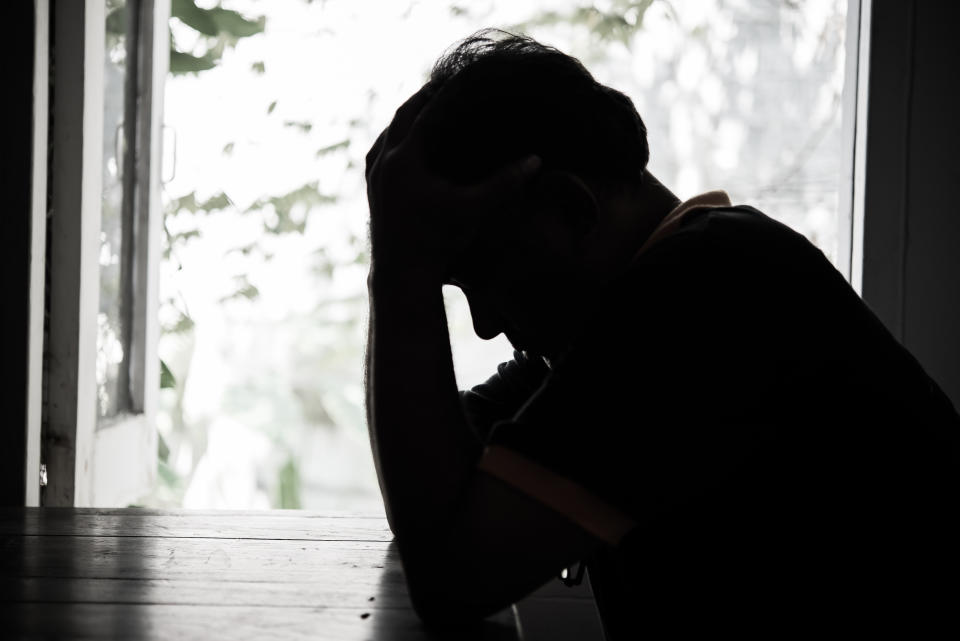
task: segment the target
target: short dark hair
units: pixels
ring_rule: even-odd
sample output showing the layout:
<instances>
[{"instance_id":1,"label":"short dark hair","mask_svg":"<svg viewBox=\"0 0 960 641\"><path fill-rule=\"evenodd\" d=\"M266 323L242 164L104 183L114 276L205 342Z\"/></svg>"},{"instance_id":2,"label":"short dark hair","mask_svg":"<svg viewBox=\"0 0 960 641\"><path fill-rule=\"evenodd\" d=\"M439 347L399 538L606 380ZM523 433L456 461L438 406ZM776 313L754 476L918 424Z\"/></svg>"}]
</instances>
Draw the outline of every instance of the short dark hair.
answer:
<instances>
[{"instance_id":1,"label":"short dark hair","mask_svg":"<svg viewBox=\"0 0 960 641\"><path fill-rule=\"evenodd\" d=\"M424 137L428 167L448 178L465 183L484 177L506 163L534 153L542 157L543 167L570 171L584 179L605 183L637 182L641 179L649 158L645 125L629 97L597 82L579 60L525 36L487 28L466 38L443 55L434 66L427 85L435 94L430 116L424 123Z\"/></svg>"}]
</instances>

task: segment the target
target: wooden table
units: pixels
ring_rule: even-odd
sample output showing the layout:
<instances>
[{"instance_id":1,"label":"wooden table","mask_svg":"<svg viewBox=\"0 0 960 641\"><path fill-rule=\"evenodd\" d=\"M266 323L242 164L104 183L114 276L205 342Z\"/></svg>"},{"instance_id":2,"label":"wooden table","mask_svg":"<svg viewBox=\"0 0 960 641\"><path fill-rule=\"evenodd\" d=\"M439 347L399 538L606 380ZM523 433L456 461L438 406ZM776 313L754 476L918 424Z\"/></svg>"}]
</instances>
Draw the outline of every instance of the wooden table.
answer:
<instances>
[{"instance_id":1,"label":"wooden table","mask_svg":"<svg viewBox=\"0 0 960 641\"><path fill-rule=\"evenodd\" d=\"M237 512L164 511L136 509L0 508L0 638L99 638L185 640L192 639L308 639L323 640L430 639L411 607L401 565L385 520L381 517L323 516L300 511ZM515 610L508 610L486 622L469 636L479 639L520 639Z\"/></svg>"}]
</instances>

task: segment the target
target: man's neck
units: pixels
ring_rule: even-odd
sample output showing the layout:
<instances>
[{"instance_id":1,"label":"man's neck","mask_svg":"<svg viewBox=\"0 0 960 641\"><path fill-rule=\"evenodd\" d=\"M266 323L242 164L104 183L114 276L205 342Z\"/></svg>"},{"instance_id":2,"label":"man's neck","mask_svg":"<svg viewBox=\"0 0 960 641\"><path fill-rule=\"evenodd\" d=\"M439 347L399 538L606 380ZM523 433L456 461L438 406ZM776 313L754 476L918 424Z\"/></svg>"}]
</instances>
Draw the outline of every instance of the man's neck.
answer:
<instances>
[{"instance_id":1,"label":"man's neck","mask_svg":"<svg viewBox=\"0 0 960 641\"><path fill-rule=\"evenodd\" d=\"M643 180L636 193L633 220L633 245L638 250L660 224L667 215L681 203L680 199L654 176L649 171L645 171Z\"/></svg>"},{"instance_id":2,"label":"man's neck","mask_svg":"<svg viewBox=\"0 0 960 641\"><path fill-rule=\"evenodd\" d=\"M649 172L645 172L642 182L623 193L605 202L607 221L601 233L595 240L590 257L585 264L592 274L604 280L614 277L627 268L640 248L663 220L681 202L676 196Z\"/></svg>"},{"instance_id":3,"label":"man's neck","mask_svg":"<svg viewBox=\"0 0 960 641\"><path fill-rule=\"evenodd\" d=\"M580 311L595 309L602 302L593 298L605 296L608 285L628 269L642 246L664 219L681 201L649 172L645 172L642 182L603 203L605 211L603 224L598 225L582 257L582 269L579 280L571 283L571 297L577 301L576 309ZM554 354L541 355L550 369L564 355L562 350ZM570 325L579 328L579 321L572 320ZM569 318L576 316L577 312L572 309Z\"/></svg>"}]
</instances>

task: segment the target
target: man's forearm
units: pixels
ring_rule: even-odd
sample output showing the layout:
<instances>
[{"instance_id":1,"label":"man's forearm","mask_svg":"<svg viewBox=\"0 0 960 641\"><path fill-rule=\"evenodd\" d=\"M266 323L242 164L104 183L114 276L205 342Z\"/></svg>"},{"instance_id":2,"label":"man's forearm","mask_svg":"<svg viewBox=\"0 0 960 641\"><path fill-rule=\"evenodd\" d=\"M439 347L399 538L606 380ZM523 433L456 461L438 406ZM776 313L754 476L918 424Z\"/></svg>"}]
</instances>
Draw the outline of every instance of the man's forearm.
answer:
<instances>
[{"instance_id":1,"label":"man's forearm","mask_svg":"<svg viewBox=\"0 0 960 641\"><path fill-rule=\"evenodd\" d=\"M450 513L465 482L471 474L480 446L470 435L461 409L454 372L440 281L420 274L372 268L368 282L370 296L366 376L367 412L373 454L391 528L400 537L406 532L432 529Z\"/></svg>"}]
</instances>

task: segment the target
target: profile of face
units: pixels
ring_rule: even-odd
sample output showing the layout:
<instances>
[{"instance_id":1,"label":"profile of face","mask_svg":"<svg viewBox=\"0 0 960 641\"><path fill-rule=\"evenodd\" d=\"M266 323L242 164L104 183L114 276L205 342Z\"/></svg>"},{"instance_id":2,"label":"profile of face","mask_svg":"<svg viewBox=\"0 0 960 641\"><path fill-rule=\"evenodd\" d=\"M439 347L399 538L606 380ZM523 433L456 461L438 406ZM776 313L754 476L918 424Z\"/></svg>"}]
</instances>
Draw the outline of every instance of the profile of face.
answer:
<instances>
[{"instance_id":1,"label":"profile of face","mask_svg":"<svg viewBox=\"0 0 960 641\"><path fill-rule=\"evenodd\" d=\"M491 223L483 229L470 249L454 267L447 282L462 289L468 302L476 334L485 341L503 333L515 348L553 359L564 351L590 310L590 292L596 288L595 276L589 268L589 258L598 244L598 204L591 191L582 180L566 172L544 171L530 183L521 198L504 206L503 211L492 212Z\"/></svg>"}]
</instances>

